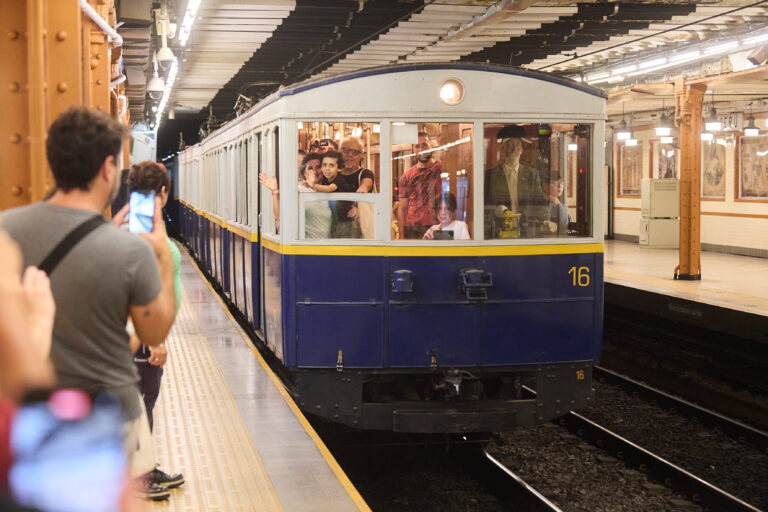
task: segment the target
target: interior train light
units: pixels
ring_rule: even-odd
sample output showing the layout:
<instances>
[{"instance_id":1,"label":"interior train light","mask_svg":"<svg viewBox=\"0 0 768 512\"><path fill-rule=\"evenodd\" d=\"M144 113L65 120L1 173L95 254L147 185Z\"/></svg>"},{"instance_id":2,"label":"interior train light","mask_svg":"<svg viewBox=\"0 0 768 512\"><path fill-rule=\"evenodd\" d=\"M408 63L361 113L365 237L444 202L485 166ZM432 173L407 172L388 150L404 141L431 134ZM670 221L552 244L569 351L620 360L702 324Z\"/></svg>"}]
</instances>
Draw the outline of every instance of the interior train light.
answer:
<instances>
[{"instance_id":1,"label":"interior train light","mask_svg":"<svg viewBox=\"0 0 768 512\"><path fill-rule=\"evenodd\" d=\"M353 135L358 137L361 136L362 132L362 128L358 127L356 127L353 131Z\"/></svg>"},{"instance_id":2,"label":"interior train light","mask_svg":"<svg viewBox=\"0 0 768 512\"><path fill-rule=\"evenodd\" d=\"M299 121L297 123L297 129L301 130L302 128L303 130L303 122Z\"/></svg>"},{"instance_id":3,"label":"interior train light","mask_svg":"<svg viewBox=\"0 0 768 512\"><path fill-rule=\"evenodd\" d=\"M629 146L637 146L639 140L632 138L626 140L626 145Z\"/></svg>"},{"instance_id":4,"label":"interior train light","mask_svg":"<svg viewBox=\"0 0 768 512\"><path fill-rule=\"evenodd\" d=\"M440 99L445 103L449 105L455 105L462 101L464 94L464 88L461 82L455 79L448 79L441 86L439 92Z\"/></svg>"},{"instance_id":5,"label":"interior train light","mask_svg":"<svg viewBox=\"0 0 768 512\"><path fill-rule=\"evenodd\" d=\"M374 126L373 124L373 130L372 128L373 133L380 133L380 126L379 124L375 124Z\"/></svg>"},{"instance_id":6,"label":"interior train light","mask_svg":"<svg viewBox=\"0 0 768 512\"><path fill-rule=\"evenodd\" d=\"M568 150L571 151L577 151L578 147L579 146L575 143L569 143L568 146Z\"/></svg>"},{"instance_id":7,"label":"interior train light","mask_svg":"<svg viewBox=\"0 0 768 512\"><path fill-rule=\"evenodd\" d=\"M705 121L705 129L710 132L715 131L720 131L722 128L722 122L717 119L716 109L712 106L709 112L708 117Z\"/></svg>"},{"instance_id":8,"label":"interior train light","mask_svg":"<svg viewBox=\"0 0 768 512\"><path fill-rule=\"evenodd\" d=\"M670 136L664 136L660 138L661 144L673 144L674 142L674 137Z\"/></svg>"}]
</instances>

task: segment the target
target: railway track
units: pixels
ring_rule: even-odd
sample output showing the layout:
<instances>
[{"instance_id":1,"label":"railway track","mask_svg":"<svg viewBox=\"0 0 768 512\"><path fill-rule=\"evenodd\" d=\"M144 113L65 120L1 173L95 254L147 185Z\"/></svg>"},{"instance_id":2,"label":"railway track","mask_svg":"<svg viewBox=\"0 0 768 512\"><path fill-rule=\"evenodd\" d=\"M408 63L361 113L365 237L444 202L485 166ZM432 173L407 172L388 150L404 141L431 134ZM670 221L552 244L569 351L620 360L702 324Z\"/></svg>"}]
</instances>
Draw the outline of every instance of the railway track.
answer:
<instances>
[{"instance_id":1,"label":"railway track","mask_svg":"<svg viewBox=\"0 0 768 512\"><path fill-rule=\"evenodd\" d=\"M710 427L718 429L727 435L737 440L749 442L764 451L768 451L768 432L760 430L728 417L657 389L606 368L595 366L593 370L593 377L604 380L620 387L631 393L635 393L644 400L655 403L664 408L683 415L689 418L695 418L701 423Z\"/></svg>"},{"instance_id":2,"label":"railway track","mask_svg":"<svg viewBox=\"0 0 768 512\"><path fill-rule=\"evenodd\" d=\"M465 470L484 486L499 502L503 506L509 510L516 510L534 512L560 512L560 509L517 475L507 468L480 446L462 446L453 450L453 455Z\"/></svg>"},{"instance_id":3,"label":"railway track","mask_svg":"<svg viewBox=\"0 0 768 512\"><path fill-rule=\"evenodd\" d=\"M665 485L683 494L684 498L705 506L711 510L741 512L759 512L760 510L657 455L576 413L571 412L557 422L573 433L592 444L608 452L629 466L639 469Z\"/></svg>"}]
</instances>

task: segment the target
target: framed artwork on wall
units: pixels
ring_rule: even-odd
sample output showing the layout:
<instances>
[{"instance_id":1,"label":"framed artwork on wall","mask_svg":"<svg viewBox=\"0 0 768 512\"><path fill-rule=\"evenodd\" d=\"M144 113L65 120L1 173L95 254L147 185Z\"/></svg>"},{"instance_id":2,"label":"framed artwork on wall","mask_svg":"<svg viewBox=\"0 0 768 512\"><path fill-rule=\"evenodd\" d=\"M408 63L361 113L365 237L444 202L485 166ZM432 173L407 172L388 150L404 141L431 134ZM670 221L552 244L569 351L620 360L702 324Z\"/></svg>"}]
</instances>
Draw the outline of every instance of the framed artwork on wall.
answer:
<instances>
[{"instance_id":1,"label":"framed artwork on wall","mask_svg":"<svg viewBox=\"0 0 768 512\"><path fill-rule=\"evenodd\" d=\"M748 200L759 200L768 201L768 136L760 136L756 137L740 137L739 169L737 199Z\"/></svg>"},{"instance_id":2,"label":"framed artwork on wall","mask_svg":"<svg viewBox=\"0 0 768 512\"><path fill-rule=\"evenodd\" d=\"M643 176L642 163L642 146L638 145L634 146L629 146L623 143L620 147L619 196L640 196L641 187L641 183Z\"/></svg>"},{"instance_id":3,"label":"framed artwork on wall","mask_svg":"<svg viewBox=\"0 0 768 512\"><path fill-rule=\"evenodd\" d=\"M668 178L679 179L679 173L677 164L678 154L678 150L671 144L663 144L659 141L652 141L653 168L652 177L657 179Z\"/></svg>"},{"instance_id":4,"label":"framed artwork on wall","mask_svg":"<svg viewBox=\"0 0 768 512\"><path fill-rule=\"evenodd\" d=\"M713 140L711 141L702 141L702 154L701 158L702 166L702 172L701 181L702 185L701 196L704 198L725 199L725 145Z\"/></svg>"}]
</instances>

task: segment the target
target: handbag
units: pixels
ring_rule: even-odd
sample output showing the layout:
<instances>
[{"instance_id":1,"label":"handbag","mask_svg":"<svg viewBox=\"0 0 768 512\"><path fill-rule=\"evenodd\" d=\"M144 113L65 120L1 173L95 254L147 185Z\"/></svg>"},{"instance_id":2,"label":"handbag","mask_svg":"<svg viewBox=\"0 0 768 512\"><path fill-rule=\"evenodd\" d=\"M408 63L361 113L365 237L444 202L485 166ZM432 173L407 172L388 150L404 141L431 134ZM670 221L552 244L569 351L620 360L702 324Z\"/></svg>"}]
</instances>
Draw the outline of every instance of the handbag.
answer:
<instances>
[{"instance_id":1,"label":"handbag","mask_svg":"<svg viewBox=\"0 0 768 512\"><path fill-rule=\"evenodd\" d=\"M374 239L374 229L375 207L374 203L360 201L357 203L358 207L358 216L360 228L362 234L362 238L367 239ZM358 188L361 184L362 180L362 169L358 175ZM375 182L375 179L371 193L377 193Z\"/></svg>"}]
</instances>

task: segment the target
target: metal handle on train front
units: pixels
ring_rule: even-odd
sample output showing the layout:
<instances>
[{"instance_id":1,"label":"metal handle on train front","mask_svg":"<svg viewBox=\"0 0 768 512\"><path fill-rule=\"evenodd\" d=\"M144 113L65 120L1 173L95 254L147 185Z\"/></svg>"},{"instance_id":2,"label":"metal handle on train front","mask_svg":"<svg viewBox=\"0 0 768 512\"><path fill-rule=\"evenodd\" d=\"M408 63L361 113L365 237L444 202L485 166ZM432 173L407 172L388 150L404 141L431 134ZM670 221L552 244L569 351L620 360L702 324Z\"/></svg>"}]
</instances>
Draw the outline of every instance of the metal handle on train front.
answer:
<instances>
[{"instance_id":1,"label":"metal handle on train front","mask_svg":"<svg viewBox=\"0 0 768 512\"><path fill-rule=\"evenodd\" d=\"M493 286L492 274L485 272L481 269L466 268L468 269L461 269L459 275L459 290L464 293L468 300L484 300L488 298L487 290Z\"/></svg>"}]
</instances>

